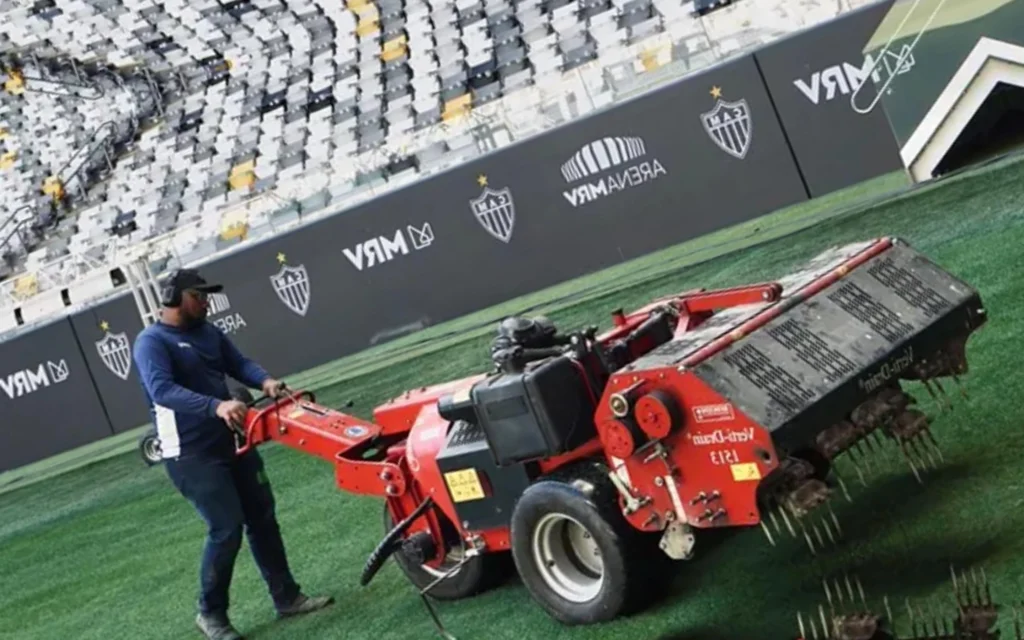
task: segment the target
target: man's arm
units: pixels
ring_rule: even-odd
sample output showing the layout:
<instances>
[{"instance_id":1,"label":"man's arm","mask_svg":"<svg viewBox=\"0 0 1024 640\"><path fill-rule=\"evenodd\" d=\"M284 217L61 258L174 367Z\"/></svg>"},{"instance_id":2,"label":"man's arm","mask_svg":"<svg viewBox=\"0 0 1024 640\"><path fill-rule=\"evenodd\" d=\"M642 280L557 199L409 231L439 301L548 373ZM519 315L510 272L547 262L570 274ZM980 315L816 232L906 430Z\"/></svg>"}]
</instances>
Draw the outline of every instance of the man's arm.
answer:
<instances>
[{"instance_id":1,"label":"man's arm","mask_svg":"<svg viewBox=\"0 0 1024 640\"><path fill-rule=\"evenodd\" d=\"M254 361L244 355L223 331L216 329L220 335L222 351L228 374L235 379L252 388L260 389L271 376L266 370Z\"/></svg>"},{"instance_id":2,"label":"man's arm","mask_svg":"<svg viewBox=\"0 0 1024 640\"><path fill-rule=\"evenodd\" d=\"M141 379L154 403L177 412L216 417L220 399L194 392L174 382L170 356L158 340L142 335L135 343L133 354Z\"/></svg>"}]
</instances>

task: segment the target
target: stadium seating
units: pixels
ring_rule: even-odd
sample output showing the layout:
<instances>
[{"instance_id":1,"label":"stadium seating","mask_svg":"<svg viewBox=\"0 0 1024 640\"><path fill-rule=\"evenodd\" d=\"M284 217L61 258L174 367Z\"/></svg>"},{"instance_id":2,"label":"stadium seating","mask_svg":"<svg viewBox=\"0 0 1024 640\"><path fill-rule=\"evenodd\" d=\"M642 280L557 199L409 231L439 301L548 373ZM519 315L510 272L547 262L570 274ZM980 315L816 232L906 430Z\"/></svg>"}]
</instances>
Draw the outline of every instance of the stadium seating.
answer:
<instances>
[{"instance_id":1,"label":"stadium seating","mask_svg":"<svg viewBox=\"0 0 1024 640\"><path fill-rule=\"evenodd\" d=\"M39 293L45 282L24 276L67 255L102 261L119 249L174 231L174 251L183 260L201 257L303 220L332 212L545 129L794 30L823 21L869 0L742 0L699 18L689 0L230 0L41 0L8 5L0 18L0 251L0 305Z\"/></svg>"}]
</instances>

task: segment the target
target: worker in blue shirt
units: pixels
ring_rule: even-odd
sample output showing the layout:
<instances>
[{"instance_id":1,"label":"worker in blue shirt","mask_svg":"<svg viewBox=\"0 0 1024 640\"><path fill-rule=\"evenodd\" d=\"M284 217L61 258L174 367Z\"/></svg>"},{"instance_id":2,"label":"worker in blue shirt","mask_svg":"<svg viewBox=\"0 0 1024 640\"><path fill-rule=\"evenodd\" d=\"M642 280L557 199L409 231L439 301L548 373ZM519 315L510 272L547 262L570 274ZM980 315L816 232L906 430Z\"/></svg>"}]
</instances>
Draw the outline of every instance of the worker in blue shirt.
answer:
<instances>
[{"instance_id":1,"label":"worker in blue shirt","mask_svg":"<svg viewBox=\"0 0 1024 640\"><path fill-rule=\"evenodd\" d=\"M223 286L208 284L195 269L177 270L162 287L160 320L142 330L135 342L133 353L158 434L167 472L175 488L192 504L207 524L207 535L201 563L197 625L209 640L241 639L227 617L229 588L244 529L254 557L280 616L308 613L333 603L332 597L310 597L302 593L290 570L275 513L275 501L260 456L255 449L237 456L231 427L244 424L248 406L232 397L226 383L226 375L271 397L278 397L284 386L256 363L244 356L221 330L205 320L208 312L207 295L221 291Z\"/></svg>"}]
</instances>

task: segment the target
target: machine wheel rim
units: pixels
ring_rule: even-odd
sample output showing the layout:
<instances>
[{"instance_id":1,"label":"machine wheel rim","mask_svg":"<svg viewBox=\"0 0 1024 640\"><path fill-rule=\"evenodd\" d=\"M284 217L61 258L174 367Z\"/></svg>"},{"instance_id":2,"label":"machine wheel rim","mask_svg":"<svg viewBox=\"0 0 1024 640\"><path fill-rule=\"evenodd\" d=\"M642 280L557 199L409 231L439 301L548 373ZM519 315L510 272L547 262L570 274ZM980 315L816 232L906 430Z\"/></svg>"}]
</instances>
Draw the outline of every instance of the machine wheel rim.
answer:
<instances>
[{"instance_id":1,"label":"machine wheel rim","mask_svg":"<svg viewBox=\"0 0 1024 640\"><path fill-rule=\"evenodd\" d=\"M584 603L596 598L604 583L604 568L598 545L589 530L576 519L561 513L551 513L542 517L534 530L531 547L534 562L541 577L560 597L575 603Z\"/></svg>"},{"instance_id":2,"label":"machine wheel rim","mask_svg":"<svg viewBox=\"0 0 1024 640\"><path fill-rule=\"evenodd\" d=\"M157 438L147 438L144 442L144 455L150 460L155 461L160 460L162 455L159 442Z\"/></svg>"},{"instance_id":3,"label":"machine wheel rim","mask_svg":"<svg viewBox=\"0 0 1024 640\"><path fill-rule=\"evenodd\" d=\"M465 542L447 519L443 519L441 527L443 535L449 547L449 551L445 556L440 566L436 568L425 564L420 565L423 571L436 578L444 576L448 578L454 577L461 571L461 567L453 571L465 558L466 549Z\"/></svg>"},{"instance_id":4,"label":"machine wheel rim","mask_svg":"<svg viewBox=\"0 0 1024 640\"><path fill-rule=\"evenodd\" d=\"M437 578L444 576L450 578L455 576L461 571L461 567L453 571L451 570L455 567L464 559L465 546L460 544L459 546L451 549L445 557L439 569L425 564L421 565L422 569L429 574Z\"/></svg>"}]
</instances>

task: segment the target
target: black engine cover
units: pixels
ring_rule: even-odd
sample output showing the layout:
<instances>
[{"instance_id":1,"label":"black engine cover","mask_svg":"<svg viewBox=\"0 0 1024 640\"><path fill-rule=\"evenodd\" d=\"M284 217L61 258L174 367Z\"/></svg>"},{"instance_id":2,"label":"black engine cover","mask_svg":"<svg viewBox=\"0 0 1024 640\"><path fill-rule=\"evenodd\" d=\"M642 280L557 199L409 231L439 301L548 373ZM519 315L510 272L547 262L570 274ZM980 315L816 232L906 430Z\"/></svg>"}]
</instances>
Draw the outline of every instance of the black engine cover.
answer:
<instances>
[{"instance_id":1,"label":"black engine cover","mask_svg":"<svg viewBox=\"0 0 1024 640\"><path fill-rule=\"evenodd\" d=\"M529 485L535 473L529 463L500 467L496 465L489 446L481 428L476 424L460 420L453 423L443 448L437 457L437 463L460 521L465 528L472 530L484 530L508 525L516 502Z\"/></svg>"},{"instance_id":2,"label":"black engine cover","mask_svg":"<svg viewBox=\"0 0 1024 640\"><path fill-rule=\"evenodd\" d=\"M506 465L560 454L579 446L596 436L593 417L596 408L585 375L567 355L532 364L525 372L501 374L480 382L473 387L471 396L479 424L482 428L497 464Z\"/></svg>"}]
</instances>

